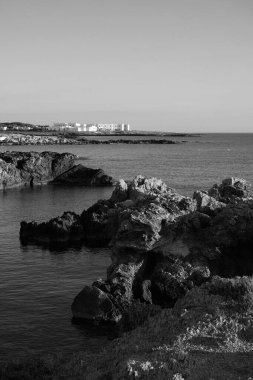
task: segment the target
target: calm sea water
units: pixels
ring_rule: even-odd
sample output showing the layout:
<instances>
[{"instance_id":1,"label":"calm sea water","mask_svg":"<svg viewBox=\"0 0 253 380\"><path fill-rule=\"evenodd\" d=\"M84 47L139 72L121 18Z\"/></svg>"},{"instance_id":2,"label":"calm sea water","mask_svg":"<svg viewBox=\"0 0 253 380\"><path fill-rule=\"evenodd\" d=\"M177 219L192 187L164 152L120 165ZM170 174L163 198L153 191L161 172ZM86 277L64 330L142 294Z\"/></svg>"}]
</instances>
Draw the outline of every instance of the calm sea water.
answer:
<instances>
[{"instance_id":1,"label":"calm sea water","mask_svg":"<svg viewBox=\"0 0 253 380\"><path fill-rule=\"evenodd\" d=\"M108 188L75 188L44 186L32 188L13 189L0 193L0 269L0 360L34 354L48 353L58 351L69 353L75 350L95 350L107 341L107 337L95 328L72 325L70 306L74 297L85 284L89 284L99 277L105 277L106 269L110 262L110 251L105 249L91 249L83 248L79 250L69 249L59 252L50 251L36 246L22 247L19 241L19 225L22 220L35 220L42 221L61 214L68 209L79 213L99 199L109 197L112 190ZM213 134L196 137L178 138L176 140L187 140L187 143L178 145L103 145L16 147L0 147L0 151L9 150L34 150L38 151L51 150L62 152L72 152L78 155L80 162L87 166L103 168L106 172L116 178L130 179L139 174L160 177L170 186L184 194L191 195L195 189L206 189L228 176L240 176L253 183L253 134Z\"/></svg>"}]
</instances>

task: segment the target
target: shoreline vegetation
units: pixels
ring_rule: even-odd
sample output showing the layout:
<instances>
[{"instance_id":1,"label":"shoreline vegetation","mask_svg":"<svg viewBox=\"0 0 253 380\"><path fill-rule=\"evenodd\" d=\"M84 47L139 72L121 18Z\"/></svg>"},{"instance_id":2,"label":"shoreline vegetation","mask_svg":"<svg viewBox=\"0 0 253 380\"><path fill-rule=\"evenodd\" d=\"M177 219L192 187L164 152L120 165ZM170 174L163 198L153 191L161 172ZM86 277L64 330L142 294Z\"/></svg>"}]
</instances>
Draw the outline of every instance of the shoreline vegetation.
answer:
<instances>
[{"instance_id":1,"label":"shoreline vegetation","mask_svg":"<svg viewBox=\"0 0 253 380\"><path fill-rule=\"evenodd\" d=\"M9 380L14 373L17 379L80 379L95 380L110 379L114 380L138 378L143 379L198 380L205 379L224 380L249 380L253 370L253 268L252 255L253 243L253 199L250 195L249 185L245 180L233 177L224 179L221 184L215 184L207 191L195 191L192 197L182 196L166 185L162 180L137 176L131 181L119 180L110 199L99 201L79 215L67 211L60 217L52 219L48 223L21 222L20 237L22 244L48 244L52 241L67 244L75 240L91 246L110 247L112 263L107 270L107 279L103 281L99 279L91 285L85 285L72 304L73 317L80 323L109 323L118 327L118 337L97 353L75 353L67 359L49 356L32 361L9 364L2 369L2 380Z\"/></svg>"}]
</instances>

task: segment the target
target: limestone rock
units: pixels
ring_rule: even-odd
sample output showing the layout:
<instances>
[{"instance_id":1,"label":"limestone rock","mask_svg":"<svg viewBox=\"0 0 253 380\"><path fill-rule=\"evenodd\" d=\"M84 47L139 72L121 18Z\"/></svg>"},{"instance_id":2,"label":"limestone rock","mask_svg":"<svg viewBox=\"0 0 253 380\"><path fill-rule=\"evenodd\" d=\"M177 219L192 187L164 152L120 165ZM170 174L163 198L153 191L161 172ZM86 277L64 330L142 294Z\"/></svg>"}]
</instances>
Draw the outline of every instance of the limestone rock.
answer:
<instances>
[{"instance_id":1,"label":"limestone rock","mask_svg":"<svg viewBox=\"0 0 253 380\"><path fill-rule=\"evenodd\" d=\"M156 196L166 192L168 190L166 185L162 180L154 178L146 178L140 175L135 177L133 181L129 184L129 198L135 202L141 200L148 198L156 197Z\"/></svg>"},{"instance_id":2,"label":"limestone rock","mask_svg":"<svg viewBox=\"0 0 253 380\"><path fill-rule=\"evenodd\" d=\"M127 200L128 198L128 184L122 179L120 179L117 183L110 199L110 201L114 203L123 202Z\"/></svg>"},{"instance_id":3,"label":"limestone rock","mask_svg":"<svg viewBox=\"0 0 253 380\"><path fill-rule=\"evenodd\" d=\"M160 236L159 232L161 228L161 223L163 219L167 217L168 213L164 208L154 204L150 204L146 207L144 206L138 209L124 210L119 214L119 227L112 243L114 253L117 255L123 254L127 251L133 251L137 254L145 252L151 249Z\"/></svg>"},{"instance_id":4,"label":"limestone rock","mask_svg":"<svg viewBox=\"0 0 253 380\"><path fill-rule=\"evenodd\" d=\"M248 197L249 193L249 184L244 179L232 177L231 177L224 179L220 185L215 184L208 192L208 194L217 200L226 203L228 203L232 201L236 198L244 198Z\"/></svg>"},{"instance_id":5,"label":"limestone rock","mask_svg":"<svg viewBox=\"0 0 253 380\"><path fill-rule=\"evenodd\" d=\"M0 189L6 189L6 188L20 185L22 182L21 174L19 170L16 167L16 166L11 163L4 161L6 160L0 159Z\"/></svg>"},{"instance_id":6,"label":"limestone rock","mask_svg":"<svg viewBox=\"0 0 253 380\"><path fill-rule=\"evenodd\" d=\"M226 204L222 202L217 201L216 199L201 191L195 191L193 195L193 200L194 198L197 202L197 210L208 215L212 215L216 213L217 211L226 206Z\"/></svg>"},{"instance_id":7,"label":"limestone rock","mask_svg":"<svg viewBox=\"0 0 253 380\"><path fill-rule=\"evenodd\" d=\"M139 272L141 267L142 267L143 261L137 262L128 262L127 264L121 263L120 264L116 263L111 265L108 269L108 273L106 283L110 284L110 294L113 298L114 302L120 310L124 310L130 305L134 298L134 288L135 284L134 283Z\"/></svg>"},{"instance_id":8,"label":"limestone rock","mask_svg":"<svg viewBox=\"0 0 253 380\"><path fill-rule=\"evenodd\" d=\"M46 183L73 166L76 156L69 153L65 153L61 154L53 152L44 152L40 153L36 152L8 152L0 153L0 189L21 185L30 185Z\"/></svg>"}]
</instances>

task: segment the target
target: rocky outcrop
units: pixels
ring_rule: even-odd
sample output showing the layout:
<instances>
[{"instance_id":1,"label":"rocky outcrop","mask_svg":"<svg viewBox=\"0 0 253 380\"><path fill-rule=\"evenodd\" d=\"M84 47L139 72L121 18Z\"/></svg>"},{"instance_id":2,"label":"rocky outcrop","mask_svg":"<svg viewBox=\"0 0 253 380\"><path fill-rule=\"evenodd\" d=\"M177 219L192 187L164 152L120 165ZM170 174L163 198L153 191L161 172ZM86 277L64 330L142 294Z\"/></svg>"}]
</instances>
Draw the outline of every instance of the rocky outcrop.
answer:
<instances>
[{"instance_id":1,"label":"rocky outcrop","mask_svg":"<svg viewBox=\"0 0 253 380\"><path fill-rule=\"evenodd\" d=\"M33 186L31 185L46 183L72 167L76 158L75 155L68 153L61 154L53 152L44 152L40 153L36 152L8 152L0 153L0 189L4 189L10 187L24 185Z\"/></svg>"},{"instance_id":2,"label":"rocky outcrop","mask_svg":"<svg viewBox=\"0 0 253 380\"><path fill-rule=\"evenodd\" d=\"M149 305L159 305L164 308L171 307L192 289L210 281L213 276L232 277L239 275L253 275L252 257L253 245L253 199L245 197L248 188L243 180L226 179L218 188L221 195L215 198L210 195L215 187L208 192L195 192L193 198L181 196L160 180L138 176L131 182L120 181L109 200L98 201L95 205L84 211L78 220L81 226L79 237L84 244L111 247L112 265L108 268L107 279L94 282L89 292L94 293L94 287L103 292L103 297L107 296L112 304L114 312L109 316L93 309L94 314L88 313L85 318L89 315L91 320L119 320L124 319L124 313L137 302ZM75 317L81 318L78 310L85 310L85 297L79 297L78 308L72 308ZM237 192L239 187L243 187L243 192ZM101 293L96 291L100 298Z\"/></svg>"},{"instance_id":3,"label":"rocky outcrop","mask_svg":"<svg viewBox=\"0 0 253 380\"><path fill-rule=\"evenodd\" d=\"M240 178L230 177L225 179L224 179L220 185L215 184L208 192L209 195L219 201L227 203L231 202L231 200L238 198L244 198L248 197L249 193L249 187L250 187L246 180Z\"/></svg>"},{"instance_id":4,"label":"rocky outcrop","mask_svg":"<svg viewBox=\"0 0 253 380\"><path fill-rule=\"evenodd\" d=\"M102 169L94 169L85 167L80 164L72 167L68 170L56 177L51 183L54 184L74 185L93 186L112 186L114 183L113 177L106 175Z\"/></svg>"},{"instance_id":5,"label":"rocky outcrop","mask_svg":"<svg viewBox=\"0 0 253 380\"><path fill-rule=\"evenodd\" d=\"M41 223L34 222L21 222L20 233L20 239L23 244L34 243L44 245L55 246L78 243L78 242L82 241L84 234L82 225L80 221L80 217L73 212L66 212L60 217L52 218L50 221Z\"/></svg>"},{"instance_id":6,"label":"rocky outcrop","mask_svg":"<svg viewBox=\"0 0 253 380\"><path fill-rule=\"evenodd\" d=\"M108 294L111 300L123 315L129 306L137 301L171 308L176 302L191 290L209 281L215 275L230 277L238 275L253 275L253 267L251 256L253 249L253 199L244 197L248 188L244 187L244 192L237 192L238 180L225 180L219 188L223 198L214 198L206 192L195 192L193 198L183 197L176 193L162 182L137 176L130 184L120 180L111 197L110 202L117 216L116 232L111 240L113 271L108 269L107 280L92 284ZM123 284L115 292L112 285L119 283ZM227 183L230 183L230 191L226 190ZM131 279L125 284L125 278ZM131 302L125 304L126 298ZM138 268L133 273L132 268ZM242 179L239 183L246 183ZM111 273L118 273L112 277ZM127 291L128 297L124 296Z\"/></svg>"},{"instance_id":7,"label":"rocky outcrop","mask_svg":"<svg viewBox=\"0 0 253 380\"><path fill-rule=\"evenodd\" d=\"M26 186L32 186L38 184L50 183L56 185L66 185L99 186L113 186L114 182L113 177L106 175L102 169L94 169L85 167L82 165L74 165L75 161L77 158L74 154L66 153L61 154L54 152L44 152L40 153L36 152L8 152L0 153L0 189L5 189L10 187L23 185Z\"/></svg>"}]
</instances>

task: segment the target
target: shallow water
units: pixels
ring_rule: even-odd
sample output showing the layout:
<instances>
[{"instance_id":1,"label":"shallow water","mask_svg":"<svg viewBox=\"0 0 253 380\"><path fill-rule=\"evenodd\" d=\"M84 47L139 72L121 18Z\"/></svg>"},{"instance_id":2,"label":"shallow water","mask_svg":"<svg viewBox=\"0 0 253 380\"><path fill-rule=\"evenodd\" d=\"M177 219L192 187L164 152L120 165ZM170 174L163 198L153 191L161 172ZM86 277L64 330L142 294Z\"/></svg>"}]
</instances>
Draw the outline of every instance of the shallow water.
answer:
<instances>
[{"instance_id":1,"label":"shallow water","mask_svg":"<svg viewBox=\"0 0 253 380\"><path fill-rule=\"evenodd\" d=\"M12 189L0 193L0 209L1 213L0 228L0 266L1 270L0 281L0 360L36 353L46 353L60 350L67 353L76 350L95 350L107 341L106 336L99 336L97 328L82 328L71 324L71 313L70 306L74 297L85 284L89 284L99 277L105 277L106 269L110 262L110 251L103 249L67 249L61 253L34 246L22 247L19 241L19 225L21 220L45 220L69 210L79 213L99 199L109 197L112 189L108 188L73 188L54 186L38 186L33 188ZM198 137L177 138L177 140L188 140L186 144L172 145L130 145L122 144L112 145L0 147L0 151L9 150L34 150L38 151L51 150L61 152L72 152L78 155L85 166L100 167L116 178L130 179L139 174L162 178L170 186L184 194L191 195L195 189L206 189L223 178L232 175L242 177L252 182L253 166L253 135L225 135L205 135Z\"/></svg>"}]
</instances>

